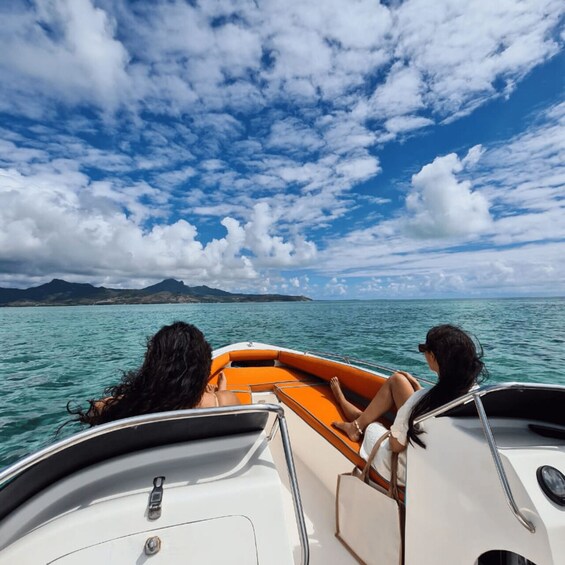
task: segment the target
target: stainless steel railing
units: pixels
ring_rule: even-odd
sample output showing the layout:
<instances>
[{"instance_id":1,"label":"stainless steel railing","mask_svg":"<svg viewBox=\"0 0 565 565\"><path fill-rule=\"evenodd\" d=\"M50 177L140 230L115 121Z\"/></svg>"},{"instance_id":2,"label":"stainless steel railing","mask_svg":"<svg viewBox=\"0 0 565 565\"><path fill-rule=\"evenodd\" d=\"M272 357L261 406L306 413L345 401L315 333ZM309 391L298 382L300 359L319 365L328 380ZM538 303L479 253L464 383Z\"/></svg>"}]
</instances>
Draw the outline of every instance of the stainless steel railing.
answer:
<instances>
[{"instance_id":1,"label":"stainless steel railing","mask_svg":"<svg viewBox=\"0 0 565 565\"><path fill-rule=\"evenodd\" d=\"M479 395L474 393L473 397L482 426L484 434L488 444L495 466L496 471L500 481L506 500L513 513L520 523L532 533L536 531L535 527L520 511L517 506L501 460L500 454L483 405Z\"/></svg>"},{"instance_id":2,"label":"stainless steel railing","mask_svg":"<svg viewBox=\"0 0 565 565\"><path fill-rule=\"evenodd\" d=\"M565 392L565 386L556 385L515 383L500 383L472 390L466 394L430 412L415 420L415 424L419 424L431 418L441 415L458 406L474 402L495 467L507 504L518 521L533 534L536 530L534 524L523 515L518 508L513 495L491 427L481 398L494 392L505 390L521 390L528 389Z\"/></svg>"},{"instance_id":3,"label":"stainless steel railing","mask_svg":"<svg viewBox=\"0 0 565 565\"><path fill-rule=\"evenodd\" d=\"M347 355L324 352L310 350L303 353L306 355L314 355L320 357L330 357L349 365L365 366L387 372L391 374L399 370L392 368L373 362L359 359ZM416 379L432 386L436 384L434 381L421 377L415 377Z\"/></svg>"},{"instance_id":4,"label":"stainless steel railing","mask_svg":"<svg viewBox=\"0 0 565 565\"><path fill-rule=\"evenodd\" d=\"M0 488L28 469L56 454L93 438L103 436L117 430L133 427L139 427L157 422L213 417L223 415L232 415L246 413L273 413L276 417L276 424L280 430L282 443L294 507L301 547L301 561L302 565L308 565L310 555L308 539L304 515L288 430L283 407L275 404L252 404L165 412L134 417L97 426L63 440L25 458L0 472ZM274 426L267 437L269 441L275 436Z\"/></svg>"}]
</instances>

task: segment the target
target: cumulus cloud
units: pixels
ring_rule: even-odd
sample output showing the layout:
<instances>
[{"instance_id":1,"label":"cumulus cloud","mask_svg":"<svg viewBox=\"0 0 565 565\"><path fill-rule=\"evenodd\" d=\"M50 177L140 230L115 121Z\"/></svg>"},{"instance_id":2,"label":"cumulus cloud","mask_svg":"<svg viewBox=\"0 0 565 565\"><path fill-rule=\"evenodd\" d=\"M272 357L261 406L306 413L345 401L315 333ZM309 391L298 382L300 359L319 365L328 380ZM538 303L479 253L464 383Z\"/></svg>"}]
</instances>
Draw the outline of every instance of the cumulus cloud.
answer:
<instances>
[{"instance_id":1,"label":"cumulus cloud","mask_svg":"<svg viewBox=\"0 0 565 565\"><path fill-rule=\"evenodd\" d=\"M336 238L318 255L322 270L330 276L348 270L348 284L362 296L399 297L421 297L471 295L559 294L565 292L565 265L562 260L565 225L562 220L564 212L565 168L565 105L560 103L538 114L524 132L503 143L472 147L461 158L454 154L439 156L413 176L404 208L396 218L383 220L366 229L353 230L343 238ZM355 288L354 280L361 280ZM469 242L481 244L468 246Z\"/></svg>"},{"instance_id":2,"label":"cumulus cloud","mask_svg":"<svg viewBox=\"0 0 565 565\"><path fill-rule=\"evenodd\" d=\"M310 261L316 256L316 247L314 243L307 241L301 237L297 237L294 242L286 241L280 236L274 236L269 233L276 222L267 203L258 203L253 208L253 213L249 222L245 225L246 245L256 256L261 266L296 266Z\"/></svg>"},{"instance_id":3,"label":"cumulus cloud","mask_svg":"<svg viewBox=\"0 0 565 565\"><path fill-rule=\"evenodd\" d=\"M330 295L339 296L343 296L347 294L348 286L345 279L340 279L334 276L325 286L325 291Z\"/></svg>"},{"instance_id":4,"label":"cumulus cloud","mask_svg":"<svg viewBox=\"0 0 565 565\"><path fill-rule=\"evenodd\" d=\"M124 91L128 90L129 82L126 68L130 57L122 43L115 39L115 22L107 12L94 6L90 0L53 0L36 4L35 9L27 10L24 3L19 8L4 13L0 37L3 47L0 51L0 64L12 79L7 85L3 80L9 99L23 94L23 90L35 91L44 90L51 96L73 103L89 101L111 111L117 108ZM25 112L25 105L21 104L18 109ZM39 106L33 105L35 111Z\"/></svg>"},{"instance_id":5,"label":"cumulus cloud","mask_svg":"<svg viewBox=\"0 0 565 565\"><path fill-rule=\"evenodd\" d=\"M136 209L136 201L153 192L149 186L133 187L132 193L124 197L110 185L90 182L86 176L72 170L64 172L48 171L25 177L13 169L0 170L0 264L14 270L25 269L29 276L78 276L90 280L111 271L116 278L157 278L166 273L190 280L220 283L225 289L239 280L254 279L258 276L257 266L282 267L311 260L316 254L316 245L297 236L292 243L270 233L276 222L266 204L256 204L251 221L242 226L232 218L226 217L221 222L227 234L203 244L199 239L197 228L182 218L171 223L143 226L148 214Z\"/></svg>"},{"instance_id":6,"label":"cumulus cloud","mask_svg":"<svg viewBox=\"0 0 565 565\"><path fill-rule=\"evenodd\" d=\"M369 0L290 0L286 2L186 2L181 0L131 3L105 0L14 1L0 8L3 23L0 33L0 150L2 217L0 260L20 273L98 273L115 268L116 276L141 279L168 270L203 280L249 281L271 269L318 265L326 272L339 272L337 260L357 272L412 253L434 252L481 236L491 242L523 244L557 236L550 224L562 210L556 195L562 188L560 132L544 122L545 142L534 128L505 146L470 149L466 156L444 155L427 164L414 177L403 208L394 217L370 226L383 204L392 209L394 199L376 189L369 199L365 189L385 167L378 155L386 142L400 141L464 115L493 98L510 95L525 75L559 50L558 26L563 11L559 0L537 0L464 3L457 0L412 0L382 4ZM341 241L319 239L334 225L340 225ZM368 209L362 222L347 224L357 206ZM549 120L555 127L564 112L557 107ZM552 176L543 161L555 164ZM522 223L515 211L527 212Z\"/></svg>"},{"instance_id":7,"label":"cumulus cloud","mask_svg":"<svg viewBox=\"0 0 565 565\"><path fill-rule=\"evenodd\" d=\"M472 190L472 183L468 180L459 181L455 174L462 172L465 165L474 162L481 147L473 147L462 160L455 153L436 158L432 163L425 166L412 177L412 190L406 198L406 206L409 216L406 221L408 230L421 237L449 237L465 235L477 235L483 232L491 225L492 219L489 213L489 205L487 200L481 193Z\"/></svg>"}]
</instances>

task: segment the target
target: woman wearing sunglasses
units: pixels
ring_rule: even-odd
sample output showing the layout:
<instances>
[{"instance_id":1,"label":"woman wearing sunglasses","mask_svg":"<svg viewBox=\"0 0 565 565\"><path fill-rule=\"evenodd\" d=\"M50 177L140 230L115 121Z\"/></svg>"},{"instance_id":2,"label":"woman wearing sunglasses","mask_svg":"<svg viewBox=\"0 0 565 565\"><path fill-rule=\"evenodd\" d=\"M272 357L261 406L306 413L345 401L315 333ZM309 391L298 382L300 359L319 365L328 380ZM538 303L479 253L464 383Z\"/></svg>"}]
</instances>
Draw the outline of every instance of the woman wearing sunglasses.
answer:
<instances>
[{"instance_id":1,"label":"woman wearing sunglasses","mask_svg":"<svg viewBox=\"0 0 565 565\"><path fill-rule=\"evenodd\" d=\"M390 470L391 452L400 453L398 476L400 485L405 483L405 451L409 440L425 448L425 444L419 436L422 432L414 422L420 416L468 392L487 372L482 361L482 348L479 343L479 352L470 336L458 327L450 325L438 325L428 331L425 343L418 346L420 352L424 353L428 365L438 376L438 383L430 389L423 389L416 379L406 371L398 371L385 381L375 396L363 412L346 399L341 389L338 379L334 377L330 382L333 393L347 421L341 422L334 422L334 426L345 433L353 441L364 440L359 453L366 460L375 443L387 430L377 420L390 410L397 410L395 419L390 429L391 436L381 445L373 464L378 473L386 479L390 479Z\"/></svg>"}]
</instances>

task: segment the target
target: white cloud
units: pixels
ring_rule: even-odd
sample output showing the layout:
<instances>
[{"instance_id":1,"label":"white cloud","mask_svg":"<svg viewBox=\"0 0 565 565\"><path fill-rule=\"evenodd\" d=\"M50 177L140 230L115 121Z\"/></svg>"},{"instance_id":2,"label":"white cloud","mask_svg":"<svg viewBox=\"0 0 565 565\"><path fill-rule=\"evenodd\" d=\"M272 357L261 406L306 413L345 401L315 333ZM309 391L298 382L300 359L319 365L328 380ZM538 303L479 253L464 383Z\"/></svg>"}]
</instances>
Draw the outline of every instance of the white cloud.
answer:
<instances>
[{"instance_id":1,"label":"white cloud","mask_svg":"<svg viewBox=\"0 0 565 565\"><path fill-rule=\"evenodd\" d=\"M399 116L388 119L384 124L386 129L393 134L401 133L419 129L433 124L434 123L431 119L415 116Z\"/></svg>"},{"instance_id":2,"label":"white cloud","mask_svg":"<svg viewBox=\"0 0 565 565\"><path fill-rule=\"evenodd\" d=\"M322 148L324 143L320 136L316 131L305 124L294 118L286 118L286 119L276 122L271 126L271 130L266 142L268 148L290 150L297 152L305 150L312 151L316 151Z\"/></svg>"},{"instance_id":3,"label":"white cloud","mask_svg":"<svg viewBox=\"0 0 565 565\"><path fill-rule=\"evenodd\" d=\"M475 147L470 150L466 157L462 160L455 154L436 158L432 163L425 166L412 177L412 190L405 199L408 216L406 222L408 230L421 237L449 237L467 235L478 235L490 227L492 219L489 213L489 205L487 200L481 193L472 190L471 182L467 180L459 181L455 175L463 171L464 165L475 160L479 149Z\"/></svg>"},{"instance_id":4,"label":"white cloud","mask_svg":"<svg viewBox=\"0 0 565 565\"><path fill-rule=\"evenodd\" d=\"M126 68L130 57L124 47L115 37L115 24L105 11L92 5L91 0L51 0L37 4L36 9L3 14L3 23L0 38L4 45L0 52L0 63L12 77L12 87L31 92L44 90L60 99L73 103L88 101L110 110L116 108L129 84Z\"/></svg>"},{"instance_id":5,"label":"white cloud","mask_svg":"<svg viewBox=\"0 0 565 565\"><path fill-rule=\"evenodd\" d=\"M512 0L500 0L496 2L474 2L466 3L455 0L413 0L401 4L396 12L397 19L395 29L398 35L397 55L410 61L410 65L425 83L425 104L441 116L465 113L487 98L496 94L495 79L505 80L508 86L505 93L534 66L557 52L558 46L551 35L563 13L559 0L535 0L517 3Z\"/></svg>"},{"instance_id":6,"label":"white cloud","mask_svg":"<svg viewBox=\"0 0 565 565\"><path fill-rule=\"evenodd\" d=\"M504 143L473 147L461 158L454 154L437 158L414 175L405 210L395 219L385 219L369 228L352 231L344 238L335 240L319 253L318 261L323 272L329 275L347 271L350 288L355 279L371 278L358 286L359 295L387 297L427 297L451 295L512 295L545 294L558 295L565 292L565 264L562 259L565 236L564 210L565 176L565 104L558 104L539 115L525 131ZM472 198L476 194L482 198L478 205ZM467 244L480 240L478 248ZM453 217L459 218L460 226L453 222ZM469 230L472 225L478 226L477 231ZM437 222L442 217L446 224Z\"/></svg>"},{"instance_id":7,"label":"white cloud","mask_svg":"<svg viewBox=\"0 0 565 565\"><path fill-rule=\"evenodd\" d=\"M545 121L504 145L470 149L466 156L439 156L415 175L404 207L395 217L366 228L379 212L372 204L394 208L394 200L380 196L378 183L368 186L372 197L352 194L352 189L381 173L381 145L468 113L495 96L509 96L523 77L558 51L556 27L563 10L559 0L464 2L457 0L410 0L383 5L370 0L296 0L255 3L162 1L135 4L105 0L48 0L3 6L0 34L0 109L8 121L0 134L2 243L0 258L21 269L97 272L116 267L116 277L146 277L169 268L208 281L222 273L227 282L253 279L261 269L320 265L320 269L333 274L344 268L370 272L382 265L403 277L410 268L426 270L421 256L442 256L445 249L480 239L483 245L524 244L563 237L562 206L564 148L563 107L555 107ZM342 240L316 245L312 235L322 233L337 220L346 218L359 203L371 209ZM514 265L494 258L501 274L518 273ZM459 284L462 275L446 274L436 285ZM18 116L44 120L28 127ZM66 232L66 238L50 232L57 226ZM227 233L217 237L218 221ZM211 225L216 240L204 235Z\"/></svg>"},{"instance_id":8,"label":"white cloud","mask_svg":"<svg viewBox=\"0 0 565 565\"><path fill-rule=\"evenodd\" d=\"M348 286L345 279L338 279L337 277L333 277L325 286L325 290L329 295L344 296L346 295L348 290Z\"/></svg>"},{"instance_id":9,"label":"white cloud","mask_svg":"<svg viewBox=\"0 0 565 565\"><path fill-rule=\"evenodd\" d=\"M278 220L273 215L268 203L258 203L253 208L253 212L250 221L245 225L246 245L256 256L261 267L270 266L297 266L301 264L310 262L316 256L316 246L302 237L296 237L294 242L286 241L280 236L274 236L269 233Z\"/></svg>"},{"instance_id":10,"label":"white cloud","mask_svg":"<svg viewBox=\"0 0 565 565\"><path fill-rule=\"evenodd\" d=\"M419 71L414 68L404 66L397 63L391 69L385 82L380 86L376 90L369 101L370 113L372 116L382 118L390 118L407 114L411 114L418 111L424 107L424 101L422 95L425 87L422 81Z\"/></svg>"},{"instance_id":11,"label":"white cloud","mask_svg":"<svg viewBox=\"0 0 565 565\"><path fill-rule=\"evenodd\" d=\"M124 193L107 182L90 183L86 176L72 170L47 171L30 176L24 176L11 169L0 171L0 254L2 263L27 269L28 275L44 274L50 276L82 273L86 279L110 271L117 277L143 278L158 277L168 274L200 282L221 282L222 287L228 287L238 280L257 278L257 267L279 267L311 260L317 252L314 244L297 235L292 243L270 233L276 223L267 205L257 204L252 218L244 227L232 218L225 218L221 223L228 233L225 237L211 240L206 246L199 241L196 227L182 218L172 223L143 228L143 222L151 213L140 204L140 199L150 197L155 190L146 185L139 185Z\"/></svg>"}]
</instances>

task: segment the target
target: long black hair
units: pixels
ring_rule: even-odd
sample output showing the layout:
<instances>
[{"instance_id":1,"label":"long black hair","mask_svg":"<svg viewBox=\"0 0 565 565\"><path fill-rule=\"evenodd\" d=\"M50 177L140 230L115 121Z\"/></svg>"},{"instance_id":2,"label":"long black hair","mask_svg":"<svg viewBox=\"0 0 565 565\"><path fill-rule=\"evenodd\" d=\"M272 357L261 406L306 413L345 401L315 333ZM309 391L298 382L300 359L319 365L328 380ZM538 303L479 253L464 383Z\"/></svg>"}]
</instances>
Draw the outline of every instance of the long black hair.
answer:
<instances>
[{"instance_id":1,"label":"long black hair","mask_svg":"<svg viewBox=\"0 0 565 565\"><path fill-rule=\"evenodd\" d=\"M78 421L92 426L132 416L164 411L191 408L198 404L205 390L210 373L211 363L211 348L201 331L193 325L182 322L176 322L160 329L148 342L143 363L139 369L125 373L120 383L105 390L107 398L103 400L89 400L89 409L85 411L80 407L75 409L67 408L70 413L76 416Z\"/></svg>"},{"instance_id":2,"label":"long black hair","mask_svg":"<svg viewBox=\"0 0 565 565\"><path fill-rule=\"evenodd\" d=\"M425 343L419 346L420 351L433 353L438 365L438 383L423 395L417 402L412 410L409 420L408 439L422 447L426 446L418 436L423 432L414 425L415 419L432 410L468 392L472 386L487 377L488 373L482 360L483 352L481 344L477 341L477 346L469 335L461 329L452 325L440 325L432 328L428 331Z\"/></svg>"}]
</instances>

